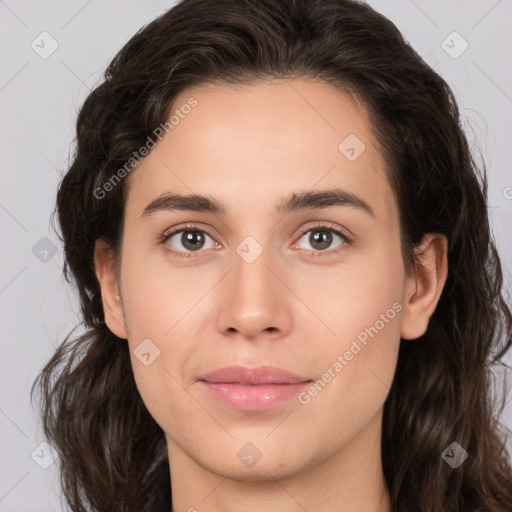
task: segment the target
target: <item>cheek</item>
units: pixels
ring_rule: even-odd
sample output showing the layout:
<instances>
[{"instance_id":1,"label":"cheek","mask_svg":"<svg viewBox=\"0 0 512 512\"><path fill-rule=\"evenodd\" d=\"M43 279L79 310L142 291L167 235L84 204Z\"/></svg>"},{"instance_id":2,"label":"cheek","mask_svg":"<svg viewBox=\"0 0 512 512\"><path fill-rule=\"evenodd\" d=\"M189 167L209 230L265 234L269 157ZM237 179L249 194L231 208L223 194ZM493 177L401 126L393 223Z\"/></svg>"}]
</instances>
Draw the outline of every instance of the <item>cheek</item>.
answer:
<instances>
[{"instance_id":1,"label":"cheek","mask_svg":"<svg viewBox=\"0 0 512 512\"><path fill-rule=\"evenodd\" d=\"M305 268L300 271L292 269L300 277L297 281L290 275L290 281L295 283L294 289L299 297L305 298L305 302L323 323L323 330L333 343L338 343L340 348L363 332L360 338L364 341L364 332L377 324L380 338L385 331L393 340L400 332L400 314L405 282L405 272L398 243L388 247L375 244L375 249L367 251L353 251L342 263L332 267L322 266Z\"/></svg>"},{"instance_id":2,"label":"cheek","mask_svg":"<svg viewBox=\"0 0 512 512\"><path fill-rule=\"evenodd\" d=\"M309 304L314 305L331 332L326 339L317 345L322 354L323 365L321 369L319 390L327 380L333 392L325 394L318 404L324 400L333 401L328 405L336 408L342 402L347 409L359 410L363 399L368 411L379 409L386 397L395 372L400 339L403 294L405 279L405 272L398 243L383 250L362 254L325 280L322 293L318 286L309 288Z\"/></svg>"},{"instance_id":3,"label":"cheek","mask_svg":"<svg viewBox=\"0 0 512 512\"><path fill-rule=\"evenodd\" d=\"M132 369L138 390L144 403L151 415L159 425L167 430L174 416L168 412L173 408L168 404L180 404L180 419L189 409L193 411L195 402L185 389L190 384L182 374L183 364L187 361L194 349L194 338L205 316L204 308L208 301L201 301L216 282L210 270L198 271L198 269L173 267L162 257L140 256L126 244L125 256L123 260L121 280L124 312L127 327Z\"/></svg>"},{"instance_id":4,"label":"cheek","mask_svg":"<svg viewBox=\"0 0 512 512\"><path fill-rule=\"evenodd\" d=\"M321 354L321 364L314 383L299 398L300 403L304 405L309 417L326 417L325 436L331 439L346 440L363 429L381 409L388 395L395 373L400 341L400 330L402 310L400 288L386 278L376 282L381 288L360 283L355 289L350 288L350 295L339 294L338 303L341 307L333 318L331 325L336 334L330 339L318 344L318 350Z\"/></svg>"},{"instance_id":5,"label":"cheek","mask_svg":"<svg viewBox=\"0 0 512 512\"><path fill-rule=\"evenodd\" d=\"M148 337L163 341L181 321L187 321L189 313L197 310L196 305L208 292L216 282L211 269L205 268L180 266L167 260L163 247L143 254L138 254L135 248L138 244L126 242L122 269L121 280L124 312L128 323L129 332L134 341ZM147 240L140 243L147 244Z\"/></svg>"}]
</instances>

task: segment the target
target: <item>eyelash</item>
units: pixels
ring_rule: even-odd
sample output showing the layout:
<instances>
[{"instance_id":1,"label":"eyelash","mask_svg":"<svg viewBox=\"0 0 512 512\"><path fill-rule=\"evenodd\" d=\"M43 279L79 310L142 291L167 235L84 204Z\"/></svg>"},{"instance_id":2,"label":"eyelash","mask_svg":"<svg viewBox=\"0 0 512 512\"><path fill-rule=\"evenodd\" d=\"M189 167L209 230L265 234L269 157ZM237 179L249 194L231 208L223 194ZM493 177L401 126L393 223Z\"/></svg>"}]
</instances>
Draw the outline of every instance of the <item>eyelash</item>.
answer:
<instances>
[{"instance_id":1,"label":"eyelash","mask_svg":"<svg viewBox=\"0 0 512 512\"><path fill-rule=\"evenodd\" d=\"M322 251L312 251L312 256L320 256L336 254L346 246L352 244L352 238L333 225L327 222L319 222L315 225L308 228L300 233L295 244L308 232L318 230L325 230L333 232L341 238L343 242L340 247L334 250ZM170 232L162 234L159 238L158 243L164 246L164 249L173 255L182 258L198 257L192 252L186 253L172 249L167 242L171 238L177 233L189 231L196 231L205 233L213 239L213 237L208 230L194 224L189 224L185 225L179 226ZM198 252L205 252L200 250Z\"/></svg>"}]
</instances>

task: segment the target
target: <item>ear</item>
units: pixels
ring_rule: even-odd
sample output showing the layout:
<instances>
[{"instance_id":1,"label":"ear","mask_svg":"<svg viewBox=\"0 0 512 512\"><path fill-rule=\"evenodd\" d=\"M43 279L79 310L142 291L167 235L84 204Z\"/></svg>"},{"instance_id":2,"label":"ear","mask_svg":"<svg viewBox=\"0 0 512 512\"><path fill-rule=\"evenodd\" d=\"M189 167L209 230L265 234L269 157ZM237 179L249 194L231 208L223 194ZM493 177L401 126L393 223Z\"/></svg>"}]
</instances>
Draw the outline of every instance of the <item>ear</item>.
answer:
<instances>
[{"instance_id":1,"label":"ear","mask_svg":"<svg viewBox=\"0 0 512 512\"><path fill-rule=\"evenodd\" d=\"M448 269L447 258L448 244L445 236L438 234L426 234L419 247L416 248L414 274L406 278L405 292L403 309L401 337L409 340L418 338L426 332L430 318L436 307L446 281Z\"/></svg>"},{"instance_id":2,"label":"ear","mask_svg":"<svg viewBox=\"0 0 512 512\"><path fill-rule=\"evenodd\" d=\"M96 276L100 285L105 321L110 331L120 338L127 339L127 334L122 303L120 298L118 282L114 264L113 253L106 241L102 239L97 239L95 245L94 260Z\"/></svg>"}]
</instances>

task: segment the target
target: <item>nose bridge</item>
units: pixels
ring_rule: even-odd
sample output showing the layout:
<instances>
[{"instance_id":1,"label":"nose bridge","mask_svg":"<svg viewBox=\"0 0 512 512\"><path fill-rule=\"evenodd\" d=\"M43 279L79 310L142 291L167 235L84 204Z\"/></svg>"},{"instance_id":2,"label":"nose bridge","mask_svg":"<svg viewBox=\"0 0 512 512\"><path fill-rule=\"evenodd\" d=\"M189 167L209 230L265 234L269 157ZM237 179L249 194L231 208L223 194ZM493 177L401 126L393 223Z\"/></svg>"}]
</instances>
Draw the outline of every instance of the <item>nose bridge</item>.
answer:
<instances>
[{"instance_id":1,"label":"nose bridge","mask_svg":"<svg viewBox=\"0 0 512 512\"><path fill-rule=\"evenodd\" d=\"M221 302L222 308L219 317L219 330L226 332L234 329L247 338L253 337L266 330L278 331L282 333L289 329L291 321L290 303L286 287L276 276L279 272L280 265L269 247L265 247L252 237L246 237L236 248L233 258L233 270L223 284L222 293L226 295Z\"/></svg>"}]
</instances>

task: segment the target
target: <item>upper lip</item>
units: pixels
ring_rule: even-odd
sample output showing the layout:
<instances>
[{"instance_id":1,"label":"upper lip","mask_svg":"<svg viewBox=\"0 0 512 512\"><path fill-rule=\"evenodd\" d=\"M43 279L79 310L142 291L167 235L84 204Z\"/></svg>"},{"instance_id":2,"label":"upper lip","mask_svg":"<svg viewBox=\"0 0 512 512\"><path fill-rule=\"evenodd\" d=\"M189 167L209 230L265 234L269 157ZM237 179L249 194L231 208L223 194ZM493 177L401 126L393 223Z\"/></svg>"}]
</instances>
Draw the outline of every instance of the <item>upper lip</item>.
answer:
<instances>
[{"instance_id":1,"label":"upper lip","mask_svg":"<svg viewBox=\"0 0 512 512\"><path fill-rule=\"evenodd\" d=\"M270 366L262 366L254 368L249 368L241 366L230 366L217 369L202 376L199 380L211 383L234 383L251 385L272 384L292 384L306 382L310 379L301 377L281 368Z\"/></svg>"}]
</instances>

